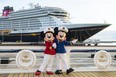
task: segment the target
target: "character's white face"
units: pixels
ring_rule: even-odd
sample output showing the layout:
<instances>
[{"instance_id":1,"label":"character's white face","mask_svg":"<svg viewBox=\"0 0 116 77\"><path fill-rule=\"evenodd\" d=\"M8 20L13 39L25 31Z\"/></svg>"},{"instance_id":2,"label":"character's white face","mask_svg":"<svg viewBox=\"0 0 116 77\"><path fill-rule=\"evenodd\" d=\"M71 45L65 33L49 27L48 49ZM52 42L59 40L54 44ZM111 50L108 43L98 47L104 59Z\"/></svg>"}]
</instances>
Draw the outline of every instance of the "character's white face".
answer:
<instances>
[{"instance_id":1,"label":"character's white face","mask_svg":"<svg viewBox=\"0 0 116 77\"><path fill-rule=\"evenodd\" d=\"M57 39L60 41L64 41L66 38L66 33L64 32L60 32L62 31L58 32Z\"/></svg>"},{"instance_id":2,"label":"character's white face","mask_svg":"<svg viewBox=\"0 0 116 77\"><path fill-rule=\"evenodd\" d=\"M54 39L54 37L52 33L46 33L45 36L44 40L47 41L53 41Z\"/></svg>"}]
</instances>

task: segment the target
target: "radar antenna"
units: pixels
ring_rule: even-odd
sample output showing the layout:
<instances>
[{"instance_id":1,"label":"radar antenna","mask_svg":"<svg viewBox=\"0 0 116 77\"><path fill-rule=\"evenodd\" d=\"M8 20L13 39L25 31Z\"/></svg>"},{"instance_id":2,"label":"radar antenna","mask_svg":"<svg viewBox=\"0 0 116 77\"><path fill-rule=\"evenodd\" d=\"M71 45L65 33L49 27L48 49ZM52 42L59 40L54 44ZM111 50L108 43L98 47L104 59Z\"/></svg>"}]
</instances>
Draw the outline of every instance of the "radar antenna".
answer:
<instances>
[{"instance_id":1,"label":"radar antenna","mask_svg":"<svg viewBox=\"0 0 116 77\"><path fill-rule=\"evenodd\" d=\"M34 4L33 3L29 3L30 8L34 8Z\"/></svg>"},{"instance_id":2,"label":"radar antenna","mask_svg":"<svg viewBox=\"0 0 116 77\"><path fill-rule=\"evenodd\" d=\"M105 19L103 20L105 24L107 23Z\"/></svg>"},{"instance_id":3,"label":"radar antenna","mask_svg":"<svg viewBox=\"0 0 116 77\"><path fill-rule=\"evenodd\" d=\"M38 3L33 6L36 8L41 8L41 7Z\"/></svg>"}]
</instances>

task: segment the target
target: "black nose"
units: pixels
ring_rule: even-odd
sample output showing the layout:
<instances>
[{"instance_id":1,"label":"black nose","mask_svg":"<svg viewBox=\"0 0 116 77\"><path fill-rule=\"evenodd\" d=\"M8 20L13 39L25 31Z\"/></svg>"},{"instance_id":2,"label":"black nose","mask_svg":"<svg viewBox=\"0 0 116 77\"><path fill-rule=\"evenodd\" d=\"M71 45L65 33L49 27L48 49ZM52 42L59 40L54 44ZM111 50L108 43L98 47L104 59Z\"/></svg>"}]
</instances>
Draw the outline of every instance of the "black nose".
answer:
<instances>
[{"instance_id":1,"label":"black nose","mask_svg":"<svg viewBox=\"0 0 116 77\"><path fill-rule=\"evenodd\" d=\"M51 36L48 36L48 38L51 38Z\"/></svg>"},{"instance_id":2,"label":"black nose","mask_svg":"<svg viewBox=\"0 0 116 77\"><path fill-rule=\"evenodd\" d=\"M64 36L60 35L60 39L61 38Z\"/></svg>"}]
</instances>

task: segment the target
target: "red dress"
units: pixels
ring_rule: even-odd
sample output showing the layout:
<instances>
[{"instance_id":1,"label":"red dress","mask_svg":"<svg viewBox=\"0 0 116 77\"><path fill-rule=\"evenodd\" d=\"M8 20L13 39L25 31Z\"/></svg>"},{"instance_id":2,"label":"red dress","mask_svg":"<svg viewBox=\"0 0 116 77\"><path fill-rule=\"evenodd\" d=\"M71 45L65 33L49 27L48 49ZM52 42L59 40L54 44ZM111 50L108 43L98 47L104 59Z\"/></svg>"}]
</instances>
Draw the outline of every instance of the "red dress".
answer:
<instances>
[{"instance_id":1,"label":"red dress","mask_svg":"<svg viewBox=\"0 0 116 77\"><path fill-rule=\"evenodd\" d=\"M44 52L46 54L55 55L56 53L55 49L52 47L52 44L55 42L49 42L45 41L46 48Z\"/></svg>"}]
</instances>

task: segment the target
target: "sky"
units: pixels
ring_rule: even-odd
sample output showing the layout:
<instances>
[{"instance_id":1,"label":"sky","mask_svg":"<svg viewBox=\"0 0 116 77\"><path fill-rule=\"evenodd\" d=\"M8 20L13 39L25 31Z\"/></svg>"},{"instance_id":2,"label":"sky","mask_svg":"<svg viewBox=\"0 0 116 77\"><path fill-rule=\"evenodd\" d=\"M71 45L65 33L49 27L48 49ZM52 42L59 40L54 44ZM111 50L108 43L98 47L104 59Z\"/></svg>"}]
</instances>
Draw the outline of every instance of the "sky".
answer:
<instances>
[{"instance_id":1,"label":"sky","mask_svg":"<svg viewBox=\"0 0 116 77\"><path fill-rule=\"evenodd\" d=\"M22 9L24 6L24 9L26 9L30 8L29 4L31 3L36 4L38 4L42 6L42 7L46 6L55 7L59 7L64 9L68 12L70 13L70 21L73 23L107 23L112 24L112 25L98 33L91 37L91 39L96 39L112 41L116 41L116 8L115 10L116 4L116 0L0 0L0 10L1 10L0 12L1 14L4 6L9 6L13 7L15 11Z\"/></svg>"}]
</instances>

